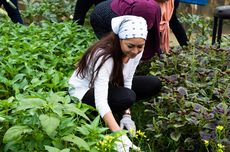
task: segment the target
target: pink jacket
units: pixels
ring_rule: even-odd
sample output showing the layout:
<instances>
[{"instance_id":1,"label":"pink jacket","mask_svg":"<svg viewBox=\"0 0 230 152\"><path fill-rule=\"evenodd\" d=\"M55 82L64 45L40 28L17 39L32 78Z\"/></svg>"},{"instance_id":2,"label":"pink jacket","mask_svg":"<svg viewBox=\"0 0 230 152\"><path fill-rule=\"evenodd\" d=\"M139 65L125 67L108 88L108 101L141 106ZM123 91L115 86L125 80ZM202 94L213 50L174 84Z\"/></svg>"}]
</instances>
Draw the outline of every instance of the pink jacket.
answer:
<instances>
[{"instance_id":1,"label":"pink jacket","mask_svg":"<svg viewBox=\"0 0 230 152\"><path fill-rule=\"evenodd\" d=\"M169 27L169 22L172 16L174 7L174 0L168 0L167 2L159 3L161 2L157 3L160 5L161 9L161 15L160 30L161 36L160 45L161 49L167 53L169 53L170 48L169 45L169 36L170 32Z\"/></svg>"}]
</instances>

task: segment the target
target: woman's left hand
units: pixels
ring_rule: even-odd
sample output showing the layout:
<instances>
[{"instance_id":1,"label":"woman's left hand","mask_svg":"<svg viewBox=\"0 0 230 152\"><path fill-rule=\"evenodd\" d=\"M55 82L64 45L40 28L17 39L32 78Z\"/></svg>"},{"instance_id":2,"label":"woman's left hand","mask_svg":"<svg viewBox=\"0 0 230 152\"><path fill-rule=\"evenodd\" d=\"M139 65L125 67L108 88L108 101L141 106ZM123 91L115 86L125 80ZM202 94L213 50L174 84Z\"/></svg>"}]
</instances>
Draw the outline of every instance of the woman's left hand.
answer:
<instances>
[{"instance_id":1,"label":"woman's left hand","mask_svg":"<svg viewBox=\"0 0 230 152\"><path fill-rule=\"evenodd\" d=\"M132 137L134 137L136 134L136 129L135 122L131 119L131 115L127 114L124 114L121 120L120 121L120 128L123 129L124 127L129 131L129 135Z\"/></svg>"}]
</instances>

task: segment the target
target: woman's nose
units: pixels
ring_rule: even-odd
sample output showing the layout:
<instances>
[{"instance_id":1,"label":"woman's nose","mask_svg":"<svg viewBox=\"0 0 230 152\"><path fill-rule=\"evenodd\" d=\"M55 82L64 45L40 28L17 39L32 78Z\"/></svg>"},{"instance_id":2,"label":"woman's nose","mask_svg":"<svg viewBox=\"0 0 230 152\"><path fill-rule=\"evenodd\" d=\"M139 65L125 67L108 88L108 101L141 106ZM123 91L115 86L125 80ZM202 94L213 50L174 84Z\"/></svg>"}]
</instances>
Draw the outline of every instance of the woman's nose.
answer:
<instances>
[{"instance_id":1,"label":"woman's nose","mask_svg":"<svg viewBox=\"0 0 230 152\"><path fill-rule=\"evenodd\" d=\"M138 54L140 52L138 47L136 47L133 49L133 53Z\"/></svg>"}]
</instances>

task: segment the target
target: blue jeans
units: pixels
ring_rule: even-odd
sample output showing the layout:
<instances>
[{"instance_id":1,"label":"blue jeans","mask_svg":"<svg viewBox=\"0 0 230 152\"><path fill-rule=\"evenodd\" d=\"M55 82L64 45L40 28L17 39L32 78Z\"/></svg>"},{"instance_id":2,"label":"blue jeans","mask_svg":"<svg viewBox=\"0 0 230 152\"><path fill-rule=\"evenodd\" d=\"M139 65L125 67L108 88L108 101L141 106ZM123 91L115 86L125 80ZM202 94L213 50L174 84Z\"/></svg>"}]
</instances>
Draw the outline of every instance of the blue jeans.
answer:
<instances>
[{"instance_id":1,"label":"blue jeans","mask_svg":"<svg viewBox=\"0 0 230 152\"><path fill-rule=\"evenodd\" d=\"M5 1L7 0L0 0L0 7L2 3L5 9L8 14L8 15L14 23L18 23L23 24L23 21L20 14L18 7L18 1L16 0L11 0L12 3L17 7L16 9L9 5L10 4Z\"/></svg>"}]
</instances>

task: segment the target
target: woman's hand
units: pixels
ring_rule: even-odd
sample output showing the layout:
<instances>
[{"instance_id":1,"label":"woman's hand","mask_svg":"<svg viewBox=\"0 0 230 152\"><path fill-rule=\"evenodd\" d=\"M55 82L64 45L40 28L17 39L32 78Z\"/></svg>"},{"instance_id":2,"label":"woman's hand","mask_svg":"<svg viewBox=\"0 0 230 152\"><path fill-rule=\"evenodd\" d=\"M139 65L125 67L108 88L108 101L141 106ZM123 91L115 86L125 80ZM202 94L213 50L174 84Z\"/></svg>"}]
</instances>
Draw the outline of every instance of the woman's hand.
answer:
<instances>
[{"instance_id":1,"label":"woman's hand","mask_svg":"<svg viewBox=\"0 0 230 152\"><path fill-rule=\"evenodd\" d=\"M140 151L140 148L133 144L129 138L128 139L127 135L123 135L118 138L118 141L115 142L115 150L118 152L129 152L130 147L131 149L136 151Z\"/></svg>"},{"instance_id":2,"label":"woman's hand","mask_svg":"<svg viewBox=\"0 0 230 152\"><path fill-rule=\"evenodd\" d=\"M136 133L136 129L135 122L131 119L131 115L129 114L124 114L121 120L120 121L120 128L123 129L124 127L129 131L129 135L132 137L134 137Z\"/></svg>"}]
</instances>

